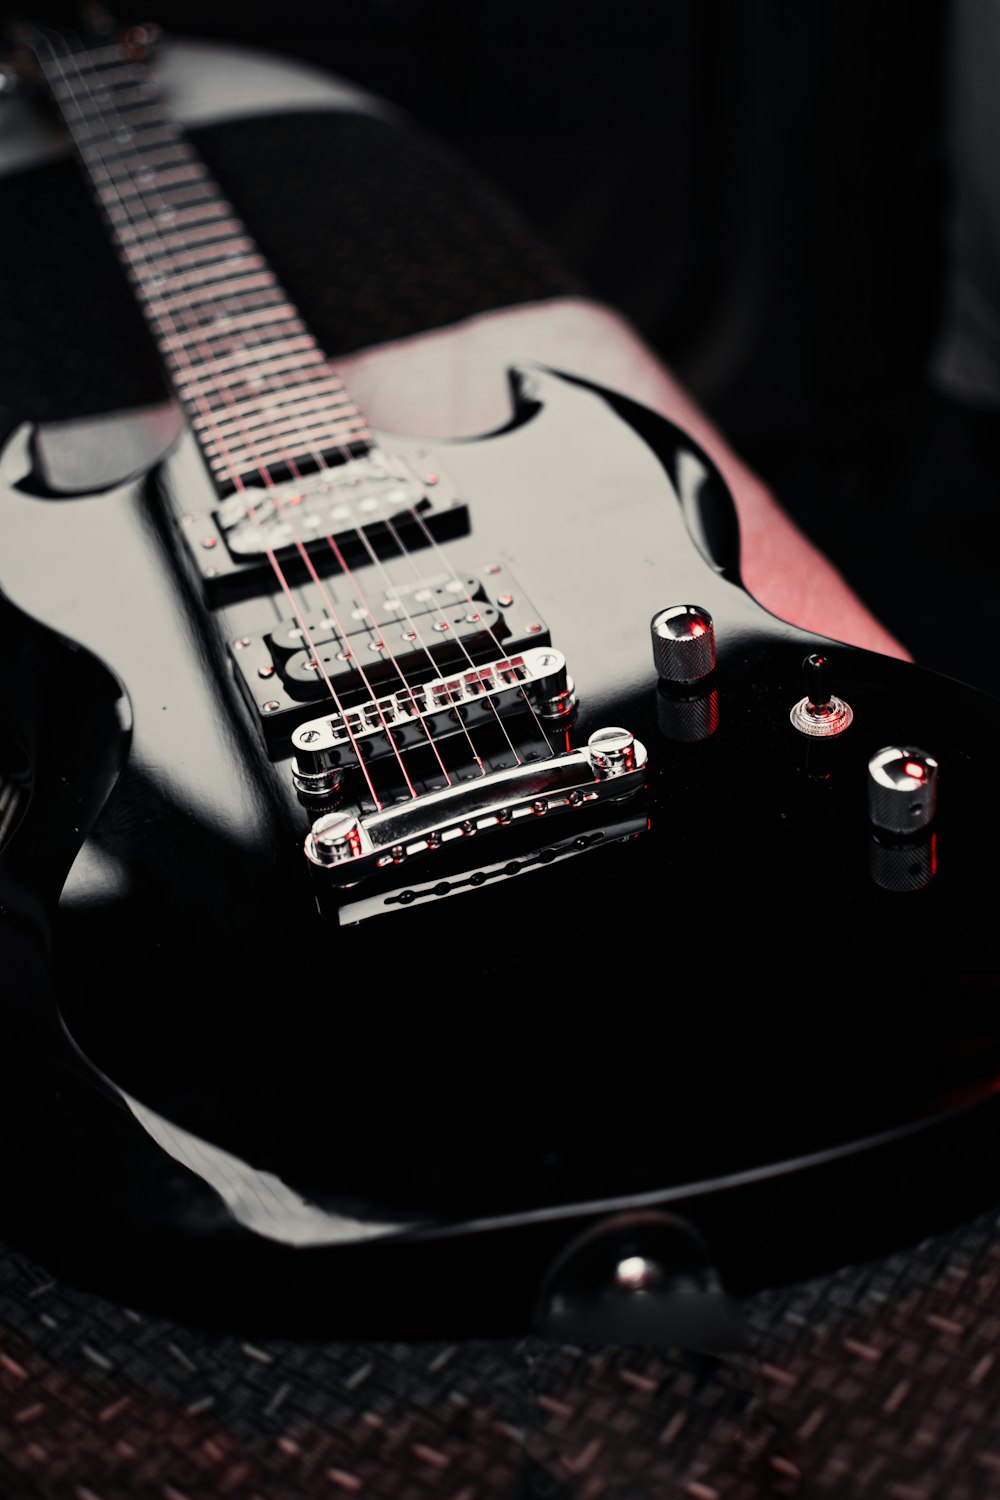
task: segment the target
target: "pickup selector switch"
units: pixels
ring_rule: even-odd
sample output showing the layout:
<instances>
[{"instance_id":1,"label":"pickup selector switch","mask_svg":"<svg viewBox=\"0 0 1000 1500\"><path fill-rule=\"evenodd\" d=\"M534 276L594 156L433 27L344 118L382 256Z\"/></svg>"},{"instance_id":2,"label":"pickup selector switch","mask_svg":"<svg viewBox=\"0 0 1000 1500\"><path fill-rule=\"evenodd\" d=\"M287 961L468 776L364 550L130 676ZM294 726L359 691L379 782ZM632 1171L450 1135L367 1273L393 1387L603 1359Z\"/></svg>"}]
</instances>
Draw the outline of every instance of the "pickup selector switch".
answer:
<instances>
[{"instance_id":1,"label":"pickup selector switch","mask_svg":"<svg viewBox=\"0 0 1000 1500\"><path fill-rule=\"evenodd\" d=\"M806 695L794 705L790 713L791 723L799 732L812 738L831 738L843 733L853 721L853 712L850 705L830 690L828 657L813 652L803 663L807 691Z\"/></svg>"},{"instance_id":2,"label":"pickup selector switch","mask_svg":"<svg viewBox=\"0 0 1000 1500\"><path fill-rule=\"evenodd\" d=\"M715 669L716 653L713 619L706 609L695 605L676 605L658 612L651 621L653 656L658 678L668 683L689 684L701 681Z\"/></svg>"},{"instance_id":3,"label":"pickup selector switch","mask_svg":"<svg viewBox=\"0 0 1000 1500\"><path fill-rule=\"evenodd\" d=\"M870 819L876 828L897 834L917 832L928 826L934 817L937 804L938 762L925 751L911 746L889 746L880 750L870 759L868 769L868 806Z\"/></svg>"}]
</instances>

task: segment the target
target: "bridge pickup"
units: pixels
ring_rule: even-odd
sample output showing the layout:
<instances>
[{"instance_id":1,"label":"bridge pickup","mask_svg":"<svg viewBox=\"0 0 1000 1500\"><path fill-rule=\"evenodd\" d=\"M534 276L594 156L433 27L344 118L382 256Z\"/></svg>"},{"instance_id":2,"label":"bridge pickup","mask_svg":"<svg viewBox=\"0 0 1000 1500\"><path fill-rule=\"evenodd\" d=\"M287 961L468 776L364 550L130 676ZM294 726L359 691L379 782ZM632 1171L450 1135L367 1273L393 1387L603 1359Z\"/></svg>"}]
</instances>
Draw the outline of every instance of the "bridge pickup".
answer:
<instances>
[{"instance_id":1,"label":"bridge pickup","mask_svg":"<svg viewBox=\"0 0 1000 1500\"><path fill-rule=\"evenodd\" d=\"M300 725L291 736L295 760L293 779L302 796L328 800L339 791L345 772L361 756L367 761L416 747L490 723L500 713L523 707L551 721L570 715L574 706L573 687L562 652L544 646L410 687Z\"/></svg>"},{"instance_id":2,"label":"bridge pickup","mask_svg":"<svg viewBox=\"0 0 1000 1500\"><path fill-rule=\"evenodd\" d=\"M297 726L344 708L355 708L403 690L425 687L436 679L457 676L472 668L519 656L550 643L546 625L506 568L490 562L477 577L443 573L424 578L389 581L383 570L368 569L349 584L304 590L306 605L301 616L281 620L265 633L240 637L230 644L230 658L238 684L255 711L266 742L274 748L284 746ZM356 592L363 576L364 599Z\"/></svg>"},{"instance_id":3,"label":"bridge pickup","mask_svg":"<svg viewBox=\"0 0 1000 1500\"><path fill-rule=\"evenodd\" d=\"M501 833L544 816L571 816L574 812L631 797L644 788L647 756L644 747L626 730L612 726L592 734L586 747L498 771L364 815L355 808L328 813L315 820L305 842L305 853L311 864L337 886L350 887L369 876L385 870L395 871L411 862L428 863L439 850L454 849L457 843L486 833L497 841L490 857L502 859Z\"/></svg>"}]
</instances>

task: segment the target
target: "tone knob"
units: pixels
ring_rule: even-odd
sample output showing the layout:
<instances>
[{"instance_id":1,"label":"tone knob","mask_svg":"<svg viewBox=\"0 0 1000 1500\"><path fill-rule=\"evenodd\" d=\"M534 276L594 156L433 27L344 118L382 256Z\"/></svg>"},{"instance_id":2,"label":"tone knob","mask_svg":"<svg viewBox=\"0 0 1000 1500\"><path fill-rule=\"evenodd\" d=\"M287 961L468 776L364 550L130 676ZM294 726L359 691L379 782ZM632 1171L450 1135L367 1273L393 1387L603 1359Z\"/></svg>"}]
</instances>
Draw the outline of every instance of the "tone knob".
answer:
<instances>
[{"instance_id":1,"label":"tone knob","mask_svg":"<svg viewBox=\"0 0 1000 1500\"><path fill-rule=\"evenodd\" d=\"M658 678L667 682L688 684L700 681L712 672L716 664L716 652L713 619L706 609L695 605L676 605L660 611L652 618L651 629L654 661Z\"/></svg>"},{"instance_id":2,"label":"tone knob","mask_svg":"<svg viewBox=\"0 0 1000 1500\"><path fill-rule=\"evenodd\" d=\"M924 829L934 818L937 802L938 762L926 752L911 746L888 746L876 753L868 763L868 804L870 820L878 828L900 835Z\"/></svg>"}]
</instances>

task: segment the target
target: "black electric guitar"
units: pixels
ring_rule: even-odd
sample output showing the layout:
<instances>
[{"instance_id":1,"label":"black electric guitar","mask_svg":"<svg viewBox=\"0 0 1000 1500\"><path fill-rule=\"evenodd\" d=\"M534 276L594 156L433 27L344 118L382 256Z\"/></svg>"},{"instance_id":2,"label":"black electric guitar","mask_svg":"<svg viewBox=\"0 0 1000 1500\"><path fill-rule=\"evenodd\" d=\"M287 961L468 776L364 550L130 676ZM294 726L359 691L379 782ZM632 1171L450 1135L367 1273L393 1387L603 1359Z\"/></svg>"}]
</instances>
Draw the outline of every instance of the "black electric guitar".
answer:
<instances>
[{"instance_id":1,"label":"black electric guitar","mask_svg":"<svg viewBox=\"0 0 1000 1500\"><path fill-rule=\"evenodd\" d=\"M38 30L24 36L72 137L188 420L182 439L154 470L92 495L52 481L36 431L22 428L0 458L0 618L5 684L0 720L0 897L3 907L6 1106L21 1135L5 1156L8 1193L60 1264L85 1255L132 1286L154 1261L212 1301L238 1287L258 1304L324 1285L340 1319L363 1284L366 1308L451 1295L482 1307L488 1265L504 1268L509 1305L523 1311L571 1233L621 1209L707 1202L705 1185L785 1180L776 1164L830 1161L862 1141L894 1141L988 1092L997 1054L990 1036L968 1045L967 1009L995 992L993 847L998 704L978 692L907 664L813 636L768 614L742 588L734 504L713 462L681 429L617 394L545 368L515 369L510 423L477 441L427 443L372 432L226 199L165 109L131 38ZM751 1253L719 1229L718 1255L740 1270ZM630 1219L615 1242L626 1261L647 1231Z\"/></svg>"}]
</instances>

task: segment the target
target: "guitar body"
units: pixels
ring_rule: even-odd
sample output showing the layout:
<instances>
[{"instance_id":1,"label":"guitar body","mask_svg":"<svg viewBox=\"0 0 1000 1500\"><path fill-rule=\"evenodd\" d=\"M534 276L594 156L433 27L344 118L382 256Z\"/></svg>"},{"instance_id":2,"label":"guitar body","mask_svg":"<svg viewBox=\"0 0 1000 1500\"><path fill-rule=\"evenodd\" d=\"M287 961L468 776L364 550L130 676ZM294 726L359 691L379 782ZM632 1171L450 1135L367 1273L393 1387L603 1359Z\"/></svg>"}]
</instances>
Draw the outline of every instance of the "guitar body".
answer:
<instances>
[{"instance_id":1,"label":"guitar body","mask_svg":"<svg viewBox=\"0 0 1000 1500\"><path fill-rule=\"evenodd\" d=\"M1000 712L987 696L897 660L826 640L769 615L741 585L736 509L715 464L681 428L618 394L536 365L513 370L510 421L473 441L378 436L374 448L440 497L440 534L333 566L352 525L309 537L298 510L289 522L307 570L278 545L267 569L232 552L218 518L269 472L259 459L316 431L313 394L322 389L333 441L317 473L335 488L341 436L359 420L243 231L126 58L117 84L102 40L93 55L50 48L51 76L96 177L191 420L171 449L130 479L133 418L100 422L110 486L45 461L45 436L22 428L0 456L0 633L7 691L0 712L0 879L3 1015L0 1150L8 1233L31 1243L46 1263L121 1296L249 1322L261 1317L336 1330L443 1333L447 1307L464 1327L524 1327L546 1271L580 1228L636 1205L691 1214L729 1274L777 1276L805 1231L800 1168L815 1166L810 1235L835 1255L847 1189L824 1170L877 1141L871 1201L900 1221L895 1145L989 1095L998 1050L969 1017L996 989L990 856L999 820L991 790ZM496 622L470 667L539 645L565 656L577 706L545 719L507 695L503 714L457 717L377 781L390 810L538 767L541 791L424 840L402 837L378 871L353 880L304 853L312 823L329 805L308 803L290 736L333 705L291 681L274 642L334 608L366 653L371 620L404 651L391 593L430 602L423 621ZM870 756L888 744L922 747L941 764L941 808L929 830L895 840L872 829L865 790ZM699 685L658 682L649 621L672 605L696 605L714 619L718 665ZM592 769L560 800L543 781L608 726L624 726L648 761L591 806ZM844 734L812 739L791 724L809 654L828 657L832 687L854 710ZM205 348L205 277L221 319L255 331ZM115 107L155 149L147 170L129 131L94 128ZM345 798L370 818L364 786L360 753ZM447 679L467 665L445 651L431 665ZM154 240L167 202L173 228Z\"/></svg>"},{"instance_id":2,"label":"guitar body","mask_svg":"<svg viewBox=\"0 0 1000 1500\"><path fill-rule=\"evenodd\" d=\"M384 444L448 475L471 504L471 534L447 546L457 570L478 574L495 557L510 567L570 662L580 702L573 743L605 724L625 724L650 751L647 794L604 818L595 843L567 853L561 824L508 865L502 828L468 841L460 874L414 881L415 897L373 916L338 915L301 851L309 820L293 791L288 758L271 758L234 676L228 643L260 627L259 599L206 612L186 559L181 516L211 502L204 470L185 436L153 471L99 494L57 498L33 464L26 432L5 453L2 499L5 617L17 685L7 733L31 753L36 794L1 859L13 910L31 913L20 973L8 965L5 988L61 1020L46 1033L59 1067L98 1099L126 1162L157 1158L140 1191L122 1166L96 1173L119 1230L123 1215L208 1258L234 1238L325 1248L478 1214L531 1212L754 1167L785 1131L786 1156L900 1125L921 1089L929 1035L947 1052L971 973L989 984L987 893L974 874L991 835L975 793L998 729L996 704L976 692L891 659L821 641L768 615L739 586L733 505L709 460L664 419L551 371L520 371L513 420L501 433L454 445L385 438ZM949 771L936 874L919 889L887 891L873 877L864 788L868 755L895 738L929 745ZM713 613L718 641L717 728L700 742L670 738L650 656L648 620L660 607L695 601ZM856 718L833 744L810 742L789 724L805 654L822 646ZM875 1080L888 1039L914 1073L843 1102L844 1078ZM67 1116L68 1158L93 1188L94 1163L79 1109ZM607 1123L628 1120L627 1160Z\"/></svg>"}]
</instances>

